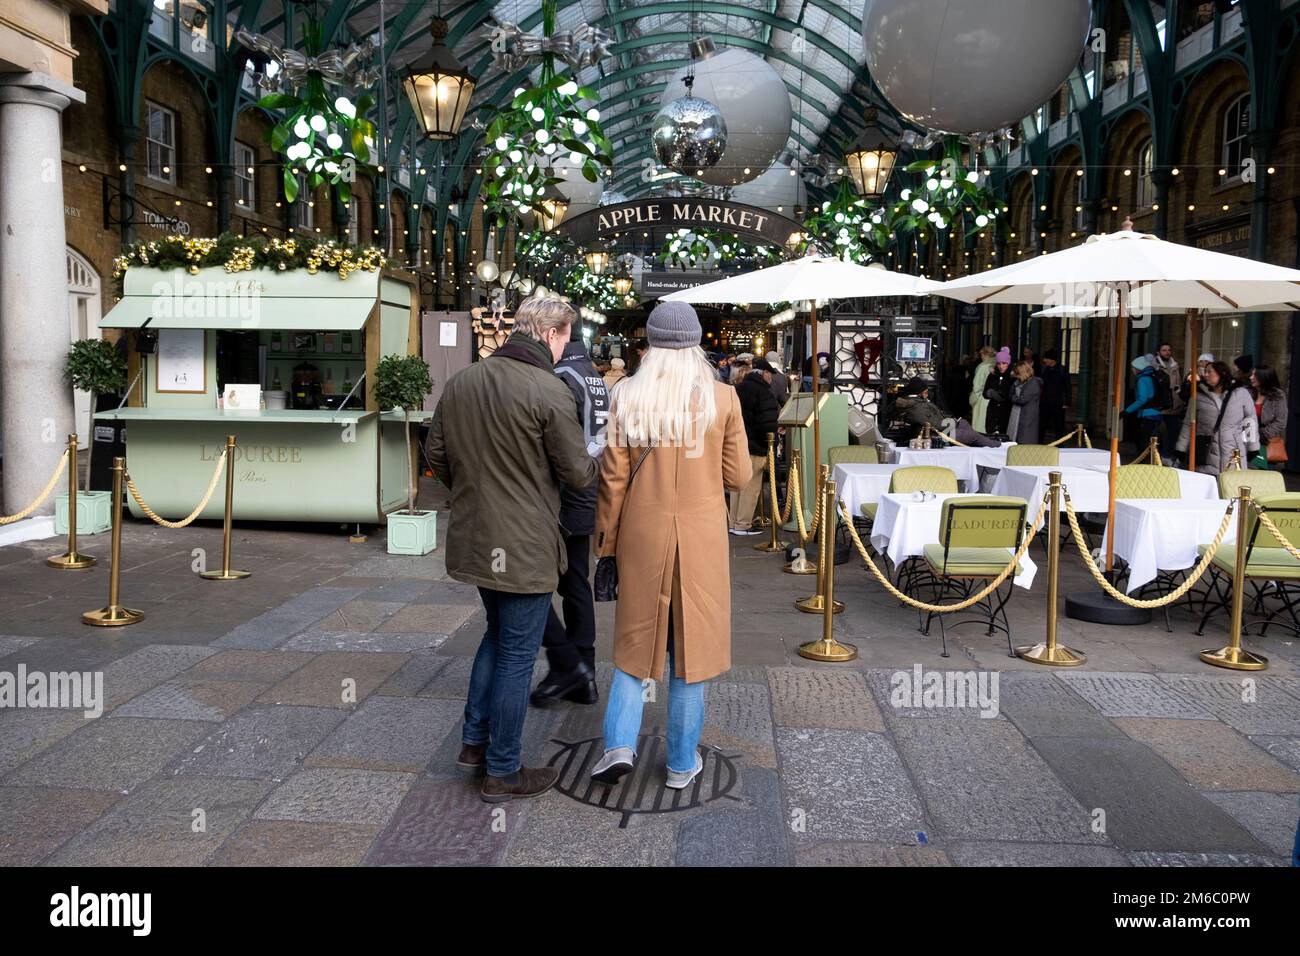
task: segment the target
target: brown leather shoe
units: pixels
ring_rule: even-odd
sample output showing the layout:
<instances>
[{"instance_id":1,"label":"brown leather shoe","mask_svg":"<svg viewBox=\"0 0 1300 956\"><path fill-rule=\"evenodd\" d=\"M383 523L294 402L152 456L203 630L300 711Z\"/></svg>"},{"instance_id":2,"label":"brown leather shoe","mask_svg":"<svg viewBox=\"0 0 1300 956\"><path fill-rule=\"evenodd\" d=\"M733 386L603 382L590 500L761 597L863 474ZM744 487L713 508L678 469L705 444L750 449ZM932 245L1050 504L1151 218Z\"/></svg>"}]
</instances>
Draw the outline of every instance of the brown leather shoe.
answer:
<instances>
[{"instance_id":1,"label":"brown leather shoe","mask_svg":"<svg viewBox=\"0 0 1300 956\"><path fill-rule=\"evenodd\" d=\"M494 803L504 802L514 799L529 799L540 795L554 786L558 779L559 771L554 768L522 768L511 776L501 777L486 775L481 790L481 797L485 802Z\"/></svg>"},{"instance_id":2,"label":"brown leather shoe","mask_svg":"<svg viewBox=\"0 0 1300 956\"><path fill-rule=\"evenodd\" d=\"M457 767L464 771L477 772L482 771L485 767L486 744L464 744L456 760Z\"/></svg>"}]
</instances>

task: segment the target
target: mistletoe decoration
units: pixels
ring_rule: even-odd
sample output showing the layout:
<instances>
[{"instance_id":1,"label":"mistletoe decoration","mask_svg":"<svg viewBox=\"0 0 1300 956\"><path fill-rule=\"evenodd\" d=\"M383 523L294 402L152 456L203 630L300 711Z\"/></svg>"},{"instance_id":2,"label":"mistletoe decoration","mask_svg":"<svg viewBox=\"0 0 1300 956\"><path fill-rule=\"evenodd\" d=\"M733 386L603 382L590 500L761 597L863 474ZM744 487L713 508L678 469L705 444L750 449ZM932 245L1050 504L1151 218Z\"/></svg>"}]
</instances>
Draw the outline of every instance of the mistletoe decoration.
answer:
<instances>
[{"instance_id":1,"label":"mistletoe decoration","mask_svg":"<svg viewBox=\"0 0 1300 956\"><path fill-rule=\"evenodd\" d=\"M305 170L307 190L314 190L326 182L333 184L342 203L350 202L352 184L360 172L372 172L370 146L375 134L374 124L364 117L374 106L374 98L366 93L353 102L347 97L330 92L345 83L355 82L362 87L375 83L375 71L359 69L359 64L371 54L369 40L363 48L354 45L345 51L324 52L324 23L309 14L302 33L306 54L281 49L266 37L243 30L236 34L241 43L281 63L279 74L293 90L289 92L272 92L260 98L257 105L263 109L282 111L285 117L270 130L269 141L272 150L286 158L282 181L286 201L294 203L300 190L299 170Z\"/></svg>"},{"instance_id":2,"label":"mistletoe decoration","mask_svg":"<svg viewBox=\"0 0 1300 956\"><path fill-rule=\"evenodd\" d=\"M692 230L683 228L669 234L654 257L669 267L676 266L682 268L707 268L722 263L765 265L781 260L780 250L770 246L750 244L740 239L735 235L714 230Z\"/></svg>"},{"instance_id":3,"label":"mistletoe decoration","mask_svg":"<svg viewBox=\"0 0 1300 956\"><path fill-rule=\"evenodd\" d=\"M485 183L483 190L486 212L503 228L511 218L529 211L542 211L542 201L557 196L555 186L564 180L552 170L553 157L565 154L589 182L597 181L602 167L612 169L612 145L599 124L600 114L593 104L599 96L592 88L581 87L570 74L557 70L557 52L542 52L540 80L533 88L518 88L509 106L499 111L489 124L485 135L490 152L483 164ZM557 0L545 0L542 6L544 35L551 38L556 31Z\"/></svg>"},{"instance_id":4,"label":"mistletoe decoration","mask_svg":"<svg viewBox=\"0 0 1300 956\"><path fill-rule=\"evenodd\" d=\"M823 202L821 208L804 221L805 234L816 239L836 256L860 264L865 264L880 256L890 240L895 225L889 211L869 208L866 200L859 198L846 177L833 200Z\"/></svg>"},{"instance_id":5,"label":"mistletoe decoration","mask_svg":"<svg viewBox=\"0 0 1300 956\"><path fill-rule=\"evenodd\" d=\"M929 158L916 161L906 167L907 172L917 175L920 181L915 188L904 188L899 195L899 201L892 207L889 220L894 229L914 232L919 240L923 241L944 233L965 236L993 225L1000 230L1006 229L1006 222L997 218L1006 212L978 169L967 169L962 165L959 140L955 136L945 139L943 158L938 161Z\"/></svg>"},{"instance_id":6,"label":"mistletoe decoration","mask_svg":"<svg viewBox=\"0 0 1300 956\"><path fill-rule=\"evenodd\" d=\"M614 276L608 273L596 274L590 271L583 262L578 262L567 271L562 281L564 294L583 305L597 309L614 309L623 304L624 298L615 291L613 284Z\"/></svg>"},{"instance_id":7,"label":"mistletoe decoration","mask_svg":"<svg viewBox=\"0 0 1300 956\"><path fill-rule=\"evenodd\" d=\"M544 263L554 261L567 251L571 243L565 238L535 229L529 232L519 235L516 241L516 255L520 258L535 263Z\"/></svg>"}]
</instances>

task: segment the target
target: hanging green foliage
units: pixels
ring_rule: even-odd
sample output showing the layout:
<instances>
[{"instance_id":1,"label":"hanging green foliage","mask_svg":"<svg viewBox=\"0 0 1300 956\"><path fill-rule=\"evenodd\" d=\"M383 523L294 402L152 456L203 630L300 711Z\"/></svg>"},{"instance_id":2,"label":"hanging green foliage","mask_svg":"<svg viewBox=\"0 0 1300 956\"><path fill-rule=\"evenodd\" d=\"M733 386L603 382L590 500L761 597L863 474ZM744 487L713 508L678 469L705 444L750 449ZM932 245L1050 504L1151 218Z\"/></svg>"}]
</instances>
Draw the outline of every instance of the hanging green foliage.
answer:
<instances>
[{"instance_id":1,"label":"hanging green foliage","mask_svg":"<svg viewBox=\"0 0 1300 956\"><path fill-rule=\"evenodd\" d=\"M580 261L569 268L562 280L563 293L580 305L599 310L619 308L625 299L616 292L613 285L615 276L607 271L598 275L590 271L584 262Z\"/></svg>"},{"instance_id":2,"label":"hanging green foliage","mask_svg":"<svg viewBox=\"0 0 1300 956\"><path fill-rule=\"evenodd\" d=\"M831 200L823 202L820 208L804 219L805 247L810 237L830 254L862 265L880 258L892 237L895 226L891 210L872 207L854 191L850 181L847 177L842 180L836 196Z\"/></svg>"},{"instance_id":3,"label":"hanging green foliage","mask_svg":"<svg viewBox=\"0 0 1300 956\"><path fill-rule=\"evenodd\" d=\"M1006 229L1004 214L1006 210L987 183L988 177L976 169L968 168L962 163L960 139L949 136L945 141L943 159L926 158L910 164L904 169L919 178L917 184L901 189L897 202L891 207L889 220L895 230L914 232L919 240L926 241L943 235L964 236L992 227L1001 231Z\"/></svg>"}]
</instances>

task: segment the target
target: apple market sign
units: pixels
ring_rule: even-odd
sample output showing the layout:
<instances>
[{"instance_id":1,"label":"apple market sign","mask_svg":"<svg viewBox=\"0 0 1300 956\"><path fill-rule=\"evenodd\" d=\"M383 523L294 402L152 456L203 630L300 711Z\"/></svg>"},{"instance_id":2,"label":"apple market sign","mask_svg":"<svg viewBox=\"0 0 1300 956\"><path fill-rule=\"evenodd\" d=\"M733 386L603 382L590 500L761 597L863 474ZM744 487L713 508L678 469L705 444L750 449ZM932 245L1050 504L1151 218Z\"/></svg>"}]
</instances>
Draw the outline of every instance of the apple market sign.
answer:
<instances>
[{"instance_id":1,"label":"apple market sign","mask_svg":"<svg viewBox=\"0 0 1300 956\"><path fill-rule=\"evenodd\" d=\"M755 243L785 248L793 233L802 233L802 226L794 220L766 209L727 201L692 198L649 198L599 207L564 221L554 230L554 234L565 236L580 247L625 232L642 231L657 237L675 229L713 230L732 234Z\"/></svg>"}]
</instances>

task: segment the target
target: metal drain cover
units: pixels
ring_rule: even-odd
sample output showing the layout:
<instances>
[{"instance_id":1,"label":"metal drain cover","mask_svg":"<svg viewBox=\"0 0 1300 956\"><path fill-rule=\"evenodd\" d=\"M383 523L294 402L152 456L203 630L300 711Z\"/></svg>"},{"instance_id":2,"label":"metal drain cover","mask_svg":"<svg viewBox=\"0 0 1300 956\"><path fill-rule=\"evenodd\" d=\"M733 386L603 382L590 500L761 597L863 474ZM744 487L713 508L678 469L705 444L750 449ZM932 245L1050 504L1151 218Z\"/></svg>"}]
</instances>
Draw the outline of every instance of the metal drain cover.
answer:
<instances>
[{"instance_id":1,"label":"metal drain cover","mask_svg":"<svg viewBox=\"0 0 1300 956\"><path fill-rule=\"evenodd\" d=\"M621 815L620 828L625 828L633 814L671 812L691 809L720 798L740 801L733 793L739 776L733 755L727 755L714 748L702 747L704 768L688 787L674 791L665 786L666 738L656 731L638 737L636 764L634 770L615 785L602 784L590 778L591 767L604 753L603 738L599 737L570 742L554 739L560 747L548 764L559 769L558 791L583 804L616 812Z\"/></svg>"}]
</instances>

